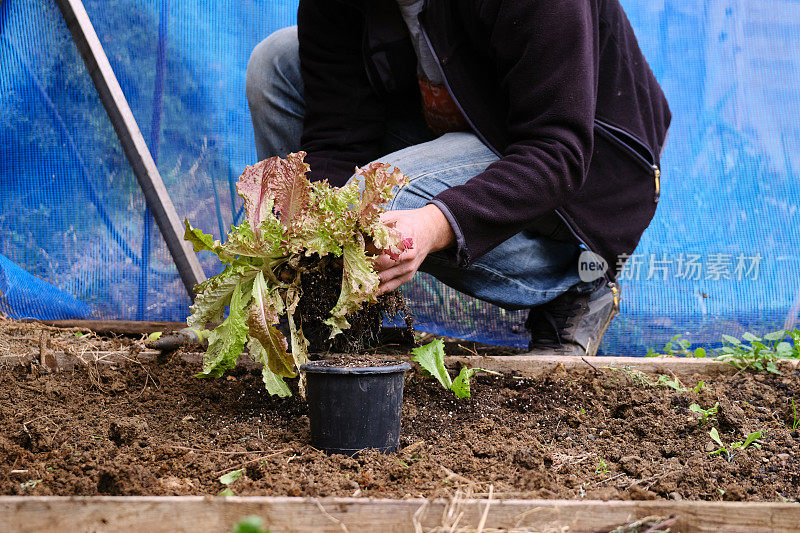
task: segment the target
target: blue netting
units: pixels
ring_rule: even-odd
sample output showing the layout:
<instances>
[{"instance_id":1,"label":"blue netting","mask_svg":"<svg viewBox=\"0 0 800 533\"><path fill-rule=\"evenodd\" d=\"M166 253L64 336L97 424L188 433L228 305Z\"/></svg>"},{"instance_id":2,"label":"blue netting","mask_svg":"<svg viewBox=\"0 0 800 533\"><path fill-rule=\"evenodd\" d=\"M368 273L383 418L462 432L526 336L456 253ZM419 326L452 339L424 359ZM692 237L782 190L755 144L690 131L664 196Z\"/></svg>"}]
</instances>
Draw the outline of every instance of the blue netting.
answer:
<instances>
[{"instance_id":1,"label":"blue netting","mask_svg":"<svg viewBox=\"0 0 800 533\"><path fill-rule=\"evenodd\" d=\"M663 161L663 193L658 212L623 277L623 314L608 332L603 347L605 352L626 353L661 344L677 332L701 343L717 339L721 332L776 329L796 321L800 304L800 186L800 5L794 0L743 2L727 0L637 2L623 1L645 53L669 99L675 117ZM0 5L0 287L0 310L13 317L184 320L189 300L69 34L53 0L1 0ZM244 88L246 60L256 43L275 29L295 23L296 0L210 2L206 0L86 0L85 5L179 213L219 238L242 212L233 184L244 166L256 158ZM496 344L525 345L526 337L516 333L525 313L504 311L461 296L422 275L408 291L420 329ZM201 259L208 276L219 269L211 257Z\"/></svg>"}]
</instances>

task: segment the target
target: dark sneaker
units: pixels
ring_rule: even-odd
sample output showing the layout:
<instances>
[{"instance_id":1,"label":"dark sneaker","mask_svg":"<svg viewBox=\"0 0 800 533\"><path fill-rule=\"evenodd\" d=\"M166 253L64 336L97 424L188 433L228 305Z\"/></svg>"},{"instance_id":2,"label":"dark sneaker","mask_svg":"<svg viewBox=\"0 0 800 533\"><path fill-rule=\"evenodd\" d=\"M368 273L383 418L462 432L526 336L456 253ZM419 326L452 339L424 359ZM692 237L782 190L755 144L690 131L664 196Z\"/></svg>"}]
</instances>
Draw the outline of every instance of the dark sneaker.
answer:
<instances>
[{"instance_id":1,"label":"dark sneaker","mask_svg":"<svg viewBox=\"0 0 800 533\"><path fill-rule=\"evenodd\" d=\"M604 281L597 289L582 293L574 289L569 290L555 299L545 304L532 308L525 324L526 328L531 334L531 340L529 346L532 355L571 355L592 356L596 355L599 344L610 322L619 313L619 298L608 284Z\"/></svg>"}]
</instances>

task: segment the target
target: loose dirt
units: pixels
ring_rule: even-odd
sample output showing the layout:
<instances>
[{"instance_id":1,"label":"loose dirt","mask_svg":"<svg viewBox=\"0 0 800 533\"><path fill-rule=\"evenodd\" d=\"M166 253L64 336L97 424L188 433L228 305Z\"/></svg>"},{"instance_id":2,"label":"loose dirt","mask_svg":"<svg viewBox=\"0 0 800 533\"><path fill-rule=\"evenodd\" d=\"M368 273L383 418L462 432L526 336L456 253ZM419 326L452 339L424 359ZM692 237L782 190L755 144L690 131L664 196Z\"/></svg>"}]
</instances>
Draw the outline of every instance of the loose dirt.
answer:
<instances>
[{"instance_id":1,"label":"loose dirt","mask_svg":"<svg viewBox=\"0 0 800 533\"><path fill-rule=\"evenodd\" d=\"M602 369L571 373L560 371L535 379L477 376L471 400L458 400L418 370L407 373L401 451L387 456L368 451L356 457L328 456L310 447L306 404L296 396L284 400L268 396L258 373L241 369L218 381L193 378L201 367L174 356L166 361L141 364L132 360L120 366L78 365L74 371L48 374L37 367L5 364L0 370L0 494L57 495L153 495L216 494L225 488L218 477L241 468L245 474L228 487L237 495L428 497L452 495L458 489L478 495L492 489L500 497L786 501L800 498L800 434L791 428L794 418L790 399L800 402L800 371L787 371L783 376L742 374L715 377L702 392L679 392L665 387L642 386L624 372ZM758 445L732 454L709 455L715 449L707 433L716 426L725 444L743 440L750 431L766 430ZM717 417L702 425L688 407L694 402L708 409L719 402ZM688 389L696 386L698 378L683 381ZM129 341L107 340L118 347ZM78 338L71 331L62 342ZM24 333L38 342L40 334Z\"/></svg>"},{"instance_id":2,"label":"loose dirt","mask_svg":"<svg viewBox=\"0 0 800 533\"><path fill-rule=\"evenodd\" d=\"M378 298L377 304L367 305L360 310L346 315L350 327L330 340L331 326L324 324L338 300L341 292L343 271L341 261L327 256L320 261L315 255L306 262L317 266L303 275L301 282L302 293L314 297L302 297L298 305L298 315L303 317L302 326L304 335L309 342L309 350L313 352L328 352L357 353L373 348L381 343L381 327L383 314L394 317L401 313L407 326L405 333L401 333L401 340L413 342L412 318L402 295L397 291L393 291ZM283 333L288 337L288 322Z\"/></svg>"}]
</instances>

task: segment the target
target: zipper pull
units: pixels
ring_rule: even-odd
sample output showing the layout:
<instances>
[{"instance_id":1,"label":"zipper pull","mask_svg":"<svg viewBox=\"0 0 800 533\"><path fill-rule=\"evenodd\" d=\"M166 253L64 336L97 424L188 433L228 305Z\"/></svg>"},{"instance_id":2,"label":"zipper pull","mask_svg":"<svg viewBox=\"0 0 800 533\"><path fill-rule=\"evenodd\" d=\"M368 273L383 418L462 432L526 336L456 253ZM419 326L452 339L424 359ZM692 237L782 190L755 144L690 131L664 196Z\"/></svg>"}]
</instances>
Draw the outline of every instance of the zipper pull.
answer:
<instances>
[{"instance_id":1,"label":"zipper pull","mask_svg":"<svg viewBox=\"0 0 800 533\"><path fill-rule=\"evenodd\" d=\"M611 291L612 291L614 311L618 314L620 312L621 296L619 289L616 284L617 283L609 282L607 284Z\"/></svg>"},{"instance_id":2,"label":"zipper pull","mask_svg":"<svg viewBox=\"0 0 800 533\"><path fill-rule=\"evenodd\" d=\"M660 181L661 172L658 166L654 164L652 167L654 174L655 187L654 202L657 203L659 202L661 192Z\"/></svg>"}]
</instances>

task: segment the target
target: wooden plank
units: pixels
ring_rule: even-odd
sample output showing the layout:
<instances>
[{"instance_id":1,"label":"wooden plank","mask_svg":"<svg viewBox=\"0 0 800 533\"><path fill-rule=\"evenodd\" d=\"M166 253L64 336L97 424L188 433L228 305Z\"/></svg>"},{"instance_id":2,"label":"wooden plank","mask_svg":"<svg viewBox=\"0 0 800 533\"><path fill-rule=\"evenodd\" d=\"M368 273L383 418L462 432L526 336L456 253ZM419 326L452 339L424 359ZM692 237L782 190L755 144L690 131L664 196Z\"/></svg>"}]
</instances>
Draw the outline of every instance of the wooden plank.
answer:
<instances>
[{"instance_id":1,"label":"wooden plank","mask_svg":"<svg viewBox=\"0 0 800 533\"><path fill-rule=\"evenodd\" d=\"M36 322L51 326L62 328L76 328L87 329L102 335L136 335L149 334L155 332L164 332L164 333L176 331L186 327L186 322L154 321L84 320L71 319L69 320L28 320L31 322Z\"/></svg>"},{"instance_id":2,"label":"wooden plank","mask_svg":"<svg viewBox=\"0 0 800 533\"><path fill-rule=\"evenodd\" d=\"M150 152L145 142L100 42L83 5L80 0L57 0L58 5L75 42L130 164L177 268L179 274L190 298L194 299L194 285L206 279L200 264L190 244L183 240L183 227Z\"/></svg>"},{"instance_id":3,"label":"wooden plank","mask_svg":"<svg viewBox=\"0 0 800 533\"><path fill-rule=\"evenodd\" d=\"M340 498L240 497L218 498L197 496L181 497L12 497L0 497L0 508L5 530L23 532L69 531L193 532L197 531L229 532L240 519L249 515L260 515L271 532L374 532L389 533L425 530L453 523L445 517L449 510L453 518L463 512L455 531L476 531L488 504L485 527L521 531L606 531L646 517L677 518L671 531L727 531L782 532L797 531L800 523L800 505L790 503L636 501L494 500L429 501L424 499L390 500L359 498Z\"/></svg>"},{"instance_id":4,"label":"wooden plank","mask_svg":"<svg viewBox=\"0 0 800 533\"><path fill-rule=\"evenodd\" d=\"M522 356L446 356L446 363L450 368L464 365L498 371L509 375L527 377L535 377L555 372L595 368L601 371L606 367L633 369L652 374L673 374L680 377L687 377L695 375L710 377L725 373L734 373L739 371L727 363L710 359L668 357L660 358L615 357L609 356L584 358L579 356ZM71 370L77 366L92 364L118 365L137 361L146 362L156 360L162 354L154 350L146 350L133 354L129 351L108 351L88 352L79 356L63 352L53 352L59 371ZM40 354L32 352L28 354L4 355L0 357L0 364L28 364L38 360ZM202 362L203 352L181 352L179 357L188 362ZM247 352L240 357L237 366L248 368L259 368ZM785 369L800 368L800 360L784 360L779 362L779 367Z\"/></svg>"},{"instance_id":5,"label":"wooden plank","mask_svg":"<svg viewBox=\"0 0 800 533\"><path fill-rule=\"evenodd\" d=\"M515 356L452 356L447 358L449 364L455 363L527 377L534 377L563 369L567 372L576 369L602 369L602 367L628 368L655 374L674 374L681 377L699 374L707 376L735 372L735 368L726 363L709 358L690 358L668 357L658 358L602 356L585 357L575 356L543 356L517 355ZM796 367L800 360L788 360L780 364Z\"/></svg>"}]
</instances>

